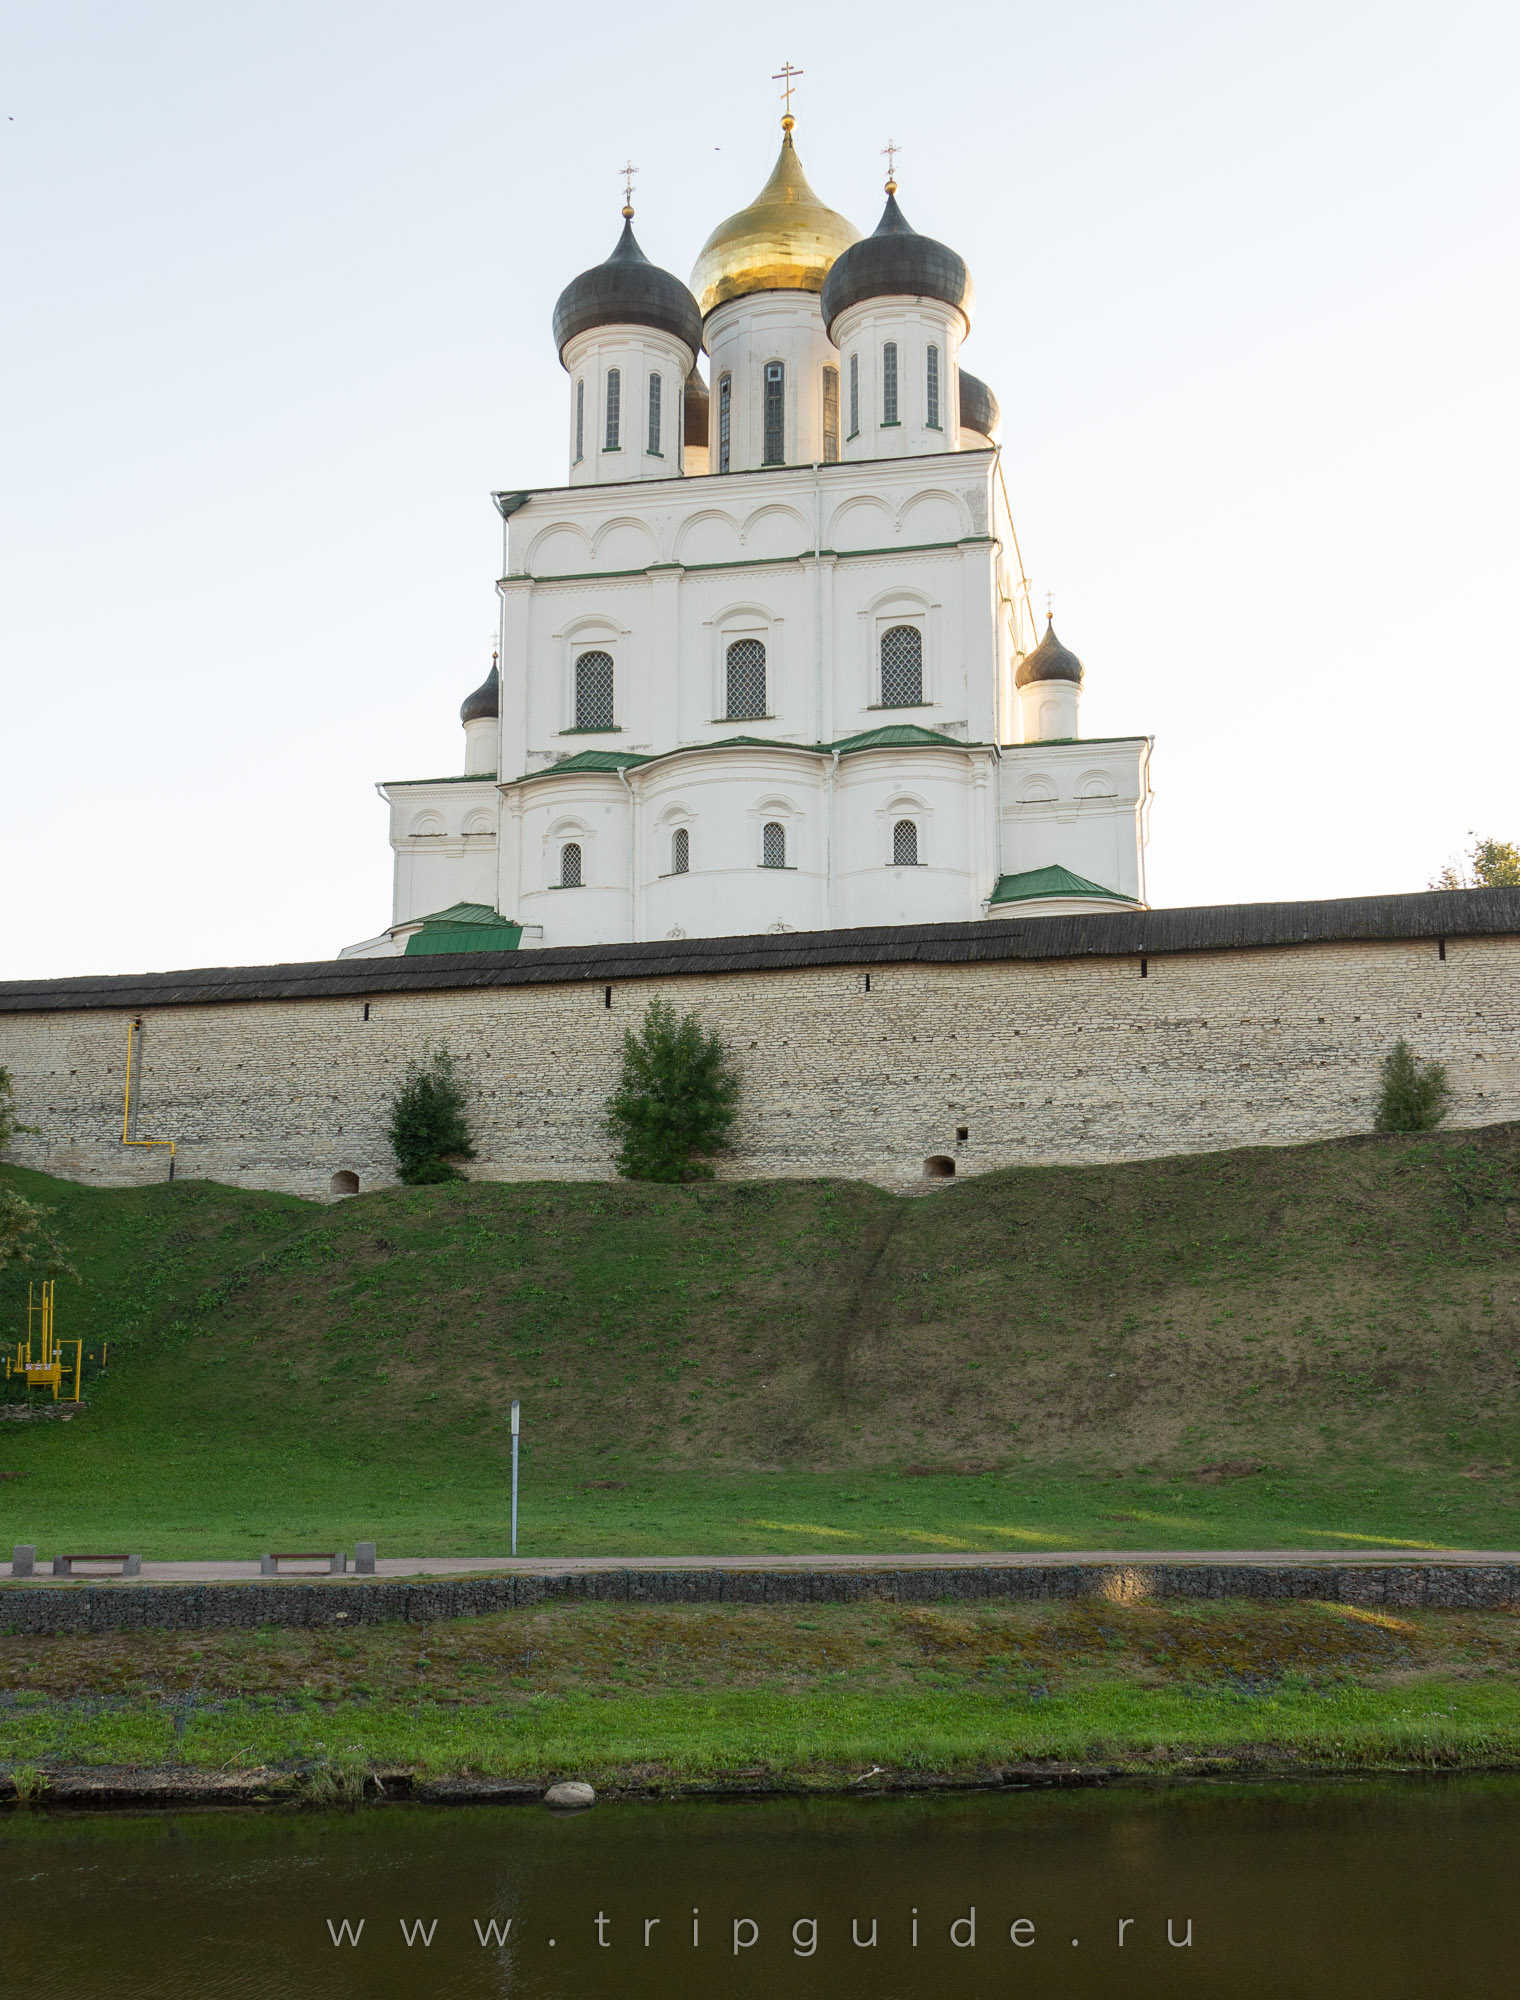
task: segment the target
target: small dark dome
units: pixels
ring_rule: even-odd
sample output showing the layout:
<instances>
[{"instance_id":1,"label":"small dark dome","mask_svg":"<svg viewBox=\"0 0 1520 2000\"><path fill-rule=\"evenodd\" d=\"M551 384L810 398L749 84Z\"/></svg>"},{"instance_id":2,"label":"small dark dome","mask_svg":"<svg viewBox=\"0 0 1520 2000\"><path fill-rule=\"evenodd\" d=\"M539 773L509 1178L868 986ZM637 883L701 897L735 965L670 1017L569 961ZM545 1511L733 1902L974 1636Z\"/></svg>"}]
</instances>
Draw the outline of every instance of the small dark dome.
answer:
<instances>
[{"instance_id":1,"label":"small dark dome","mask_svg":"<svg viewBox=\"0 0 1520 2000\"><path fill-rule=\"evenodd\" d=\"M695 357L701 348L702 324L694 296L677 277L649 263L633 235L630 212L618 244L607 261L577 276L562 292L554 310L553 331L562 360L567 343L581 333L604 325L642 325L662 330L685 343Z\"/></svg>"},{"instance_id":2,"label":"small dark dome","mask_svg":"<svg viewBox=\"0 0 1520 2000\"><path fill-rule=\"evenodd\" d=\"M1054 633L1053 620L1049 620L1046 633L1036 648L1021 661L1015 674L1015 683L1018 688L1037 682L1066 681L1081 686L1084 676L1084 668L1079 658L1062 645Z\"/></svg>"},{"instance_id":3,"label":"small dark dome","mask_svg":"<svg viewBox=\"0 0 1520 2000\"><path fill-rule=\"evenodd\" d=\"M857 241L839 255L828 272L821 295L821 310L831 338L835 322L847 309L869 299L892 296L930 297L957 308L968 331L974 300L974 286L963 259L946 245L917 233L909 225L897 205L895 191L889 188L885 209L875 234Z\"/></svg>"},{"instance_id":4,"label":"small dark dome","mask_svg":"<svg viewBox=\"0 0 1520 2000\"><path fill-rule=\"evenodd\" d=\"M460 715L461 724L465 724L482 719L496 719L499 713L499 676L497 667L494 663L487 679L461 704Z\"/></svg>"},{"instance_id":5,"label":"small dark dome","mask_svg":"<svg viewBox=\"0 0 1520 2000\"><path fill-rule=\"evenodd\" d=\"M985 383L961 367L959 371L959 420L961 429L995 440L1000 424L1000 409L995 395Z\"/></svg>"},{"instance_id":6,"label":"small dark dome","mask_svg":"<svg viewBox=\"0 0 1520 2000\"><path fill-rule=\"evenodd\" d=\"M684 442L687 447L707 447L709 443L709 391L695 365L686 380L684 394Z\"/></svg>"}]
</instances>

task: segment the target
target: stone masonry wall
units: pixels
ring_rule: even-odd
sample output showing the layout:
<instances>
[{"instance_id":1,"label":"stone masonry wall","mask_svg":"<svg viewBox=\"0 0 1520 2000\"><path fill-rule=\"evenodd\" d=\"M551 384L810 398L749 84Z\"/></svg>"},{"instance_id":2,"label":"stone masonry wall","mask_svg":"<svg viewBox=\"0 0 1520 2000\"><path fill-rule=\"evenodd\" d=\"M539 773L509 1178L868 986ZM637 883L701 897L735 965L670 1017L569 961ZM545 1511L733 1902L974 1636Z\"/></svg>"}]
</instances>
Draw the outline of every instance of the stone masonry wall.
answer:
<instances>
[{"instance_id":1,"label":"stone masonry wall","mask_svg":"<svg viewBox=\"0 0 1520 2000\"><path fill-rule=\"evenodd\" d=\"M596 1179L612 1172L600 1119L623 1034L655 993L699 1013L731 1042L745 1075L743 1111L724 1177L847 1175L897 1187L919 1176L928 1155L952 1155L961 1174L1018 1164L1109 1161L1337 1136L1370 1130L1378 1062L1398 1037L1449 1065L1455 1126L1520 1118L1520 937L1484 937L1435 942L1361 942L1191 953L1134 958L873 967L831 967L642 979L607 988L601 983L146 1009L137 1134L177 1140L177 1174L326 1198L335 1172L354 1172L365 1189L395 1178L383 1131L388 1099L411 1059L447 1043L468 1085L479 1156L473 1174L498 1179ZM165 1177L168 1153L120 1145L127 1009L0 1015L0 1064L14 1072L18 1115L41 1135L19 1138L9 1158L68 1178L111 1185Z\"/></svg>"}]
</instances>

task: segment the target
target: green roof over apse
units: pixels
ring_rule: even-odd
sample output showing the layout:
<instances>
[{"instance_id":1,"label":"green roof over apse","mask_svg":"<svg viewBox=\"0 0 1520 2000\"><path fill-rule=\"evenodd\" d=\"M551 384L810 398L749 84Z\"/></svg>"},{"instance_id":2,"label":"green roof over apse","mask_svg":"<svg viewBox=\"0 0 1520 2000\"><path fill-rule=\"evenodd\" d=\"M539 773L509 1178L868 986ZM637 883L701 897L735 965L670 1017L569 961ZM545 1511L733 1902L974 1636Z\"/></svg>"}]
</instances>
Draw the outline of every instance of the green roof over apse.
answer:
<instances>
[{"instance_id":1,"label":"green roof over apse","mask_svg":"<svg viewBox=\"0 0 1520 2000\"><path fill-rule=\"evenodd\" d=\"M521 782L525 779L581 773L609 773L624 767L638 766L653 760L649 755L623 750L586 750L532 772L525 773L515 782Z\"/></svg>"},{"instance_id":2,"label":"green roof over apse","mask_svg":"<svg viewBox=\"0 0 1520 2000\"><path fill-rule=\"evenodd\" d=\"M446 953L516 950L520 942L523 926L504 918L488 905L462 902L422 919L422 928L408 937L404 955L410 956Z\"/></svg>"},{"instance_id":3,"label":"green roof over apse","mask_svg":"<svg viewBox=\"0 0 1520 2000\"><path fill-rule=\"evenodd\" d=\"M910 724L898 724L885 726L817 747L824 750L844 753L882 748L915 747L948 747L963 750L970 747L981 747L941 732Z\"/></svg>"},{"instance_id":4,"label":"green roof over apse","mask_svg":"<svg viewBox=\"0 0 1520 2000\"><path fill-rule=\"evenodd\" d=\"M1000 877L989 900L992 906L1049 898L1090 898L1116 901L1140 907L1136 899L1077 875L1059 864Z\"/></svg>"}]
</instances>

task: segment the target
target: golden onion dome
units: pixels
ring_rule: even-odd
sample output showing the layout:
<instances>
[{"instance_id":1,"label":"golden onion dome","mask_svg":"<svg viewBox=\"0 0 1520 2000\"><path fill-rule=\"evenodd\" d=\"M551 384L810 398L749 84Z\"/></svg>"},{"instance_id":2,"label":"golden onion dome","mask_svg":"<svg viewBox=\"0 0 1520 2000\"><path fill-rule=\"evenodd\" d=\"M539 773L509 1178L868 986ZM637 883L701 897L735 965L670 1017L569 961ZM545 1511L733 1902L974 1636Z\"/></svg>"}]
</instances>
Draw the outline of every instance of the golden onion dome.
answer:
<instances>
[{"instance_id":1,"label":"golden onion dome","mask_svg":"<svg viewBox=\"0 0 1520 2000\"><path fill-rule=\"evenodd\" d=\"M705 243L693 269L691 287L704 317L729 300L763 291L794 290L819 292L834 260L859 238L859 232L843 216L821 204L805 177L792 140L792 118L785 117L782 147L773 172L753 203L719 224Z\"/></svg>"}]
</instances>

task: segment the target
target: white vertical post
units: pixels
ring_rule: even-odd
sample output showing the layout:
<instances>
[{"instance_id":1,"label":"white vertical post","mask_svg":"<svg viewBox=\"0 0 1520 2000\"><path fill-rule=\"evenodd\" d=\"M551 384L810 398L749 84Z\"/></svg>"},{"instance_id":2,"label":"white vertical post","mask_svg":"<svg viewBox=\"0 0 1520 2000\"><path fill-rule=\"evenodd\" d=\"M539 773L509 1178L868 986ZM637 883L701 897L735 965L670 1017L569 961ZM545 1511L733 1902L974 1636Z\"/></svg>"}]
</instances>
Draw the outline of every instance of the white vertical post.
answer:
<instances>
[{"instance_id":1,"label":"white vertical post","mask_svg":"<svg viewBox=\"0 0 1520 2000\"><path fill-rule=\"evenodd\" d=\"M519 1435L520 1431L520 1403L515 1398L511 1405L511 1552L514 1558L517 1554L518 1536Z\"/></svg>"}]
</instances>

